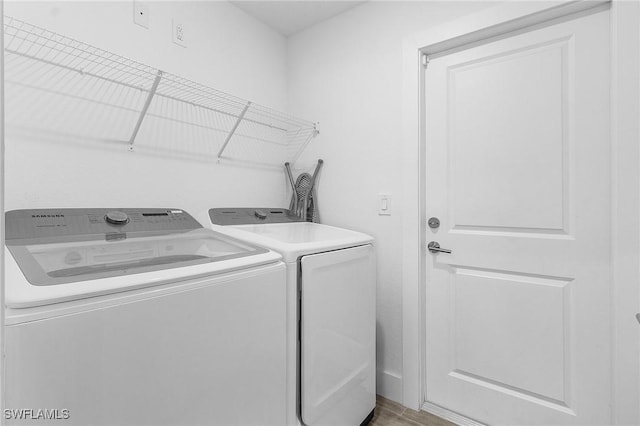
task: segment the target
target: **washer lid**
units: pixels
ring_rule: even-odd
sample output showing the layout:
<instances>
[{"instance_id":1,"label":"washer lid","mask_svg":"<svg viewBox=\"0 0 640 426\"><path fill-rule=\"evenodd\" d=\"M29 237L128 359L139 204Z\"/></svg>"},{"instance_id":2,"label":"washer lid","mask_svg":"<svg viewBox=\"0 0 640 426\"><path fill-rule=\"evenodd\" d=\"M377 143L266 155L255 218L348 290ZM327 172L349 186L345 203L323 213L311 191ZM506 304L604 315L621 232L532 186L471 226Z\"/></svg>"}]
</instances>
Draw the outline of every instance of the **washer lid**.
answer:
<instances>
[{"instance_id":1,"label":"washer lid","mask_svg":"<svg viewBox=\"0 0 640 426\"><path fill-rule=\"evenodd\" d=\"M373 243L373 239L371 236L358 232L321 224L306 222L295 222L291 223L275 223L227 226L211 225L213 230L225 233L232 236L279 252L287 262L295 262L299 257L304 255Z\"/></svg>"},{"instance_id":2,"label":"washer lid","mask_svg":"<svg viewBox=\"0 0 640 426\"><path fill-rule=\"evenodd\" d=\"M10 252L5 247L5 303L8 308L27 308L92 298L96 296L110 295L115 293L126 292L139 289L148 288L149 295L154 293L154 288L166 285L177 286L186 283L205 283L219 276L224 280L229 276L237 272L259 270L263 267L278 265L281 259L280 255L272 251L265 251L264 253L245 257L238 257L218 262L204 263L186 266L177 264L168 269L100 278L57 285L46 285L40 286L29 284ZM89 300L85 303L94 303Z\"/></svg>"},{"instance_id":3,"label":"washer lid","mask_svg":"<svg viewBox=\"0 0 640 426\"><path fill-rule=\"evenodd\" d=\"M114 240L99 240L89 239L85 241L38 243L19 245L7 245L27 279L32 285L41 286L58 285L68 283L181 267L221 261L264 253L265 249L250 245L206 229L198 229L187 232L160 236L135 236Z\"/></svg>"}]
</instances>

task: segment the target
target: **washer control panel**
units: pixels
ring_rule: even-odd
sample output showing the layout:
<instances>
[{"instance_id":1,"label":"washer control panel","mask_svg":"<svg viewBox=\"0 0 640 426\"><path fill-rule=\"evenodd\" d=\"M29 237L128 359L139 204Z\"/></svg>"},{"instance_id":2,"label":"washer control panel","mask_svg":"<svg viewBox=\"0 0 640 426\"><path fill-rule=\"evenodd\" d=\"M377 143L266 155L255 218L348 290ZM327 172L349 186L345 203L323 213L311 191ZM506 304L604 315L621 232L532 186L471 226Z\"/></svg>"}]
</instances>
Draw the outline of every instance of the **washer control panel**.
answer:
<instances>
[{"instance_id":1,"label":"washer control panel","mask_svg":"<svg viewBox=\"0 0 640 426\"><path fill-rule=\"evenodd\" d=\"M8 245L12 240L35 239L53 237L80 237L89 235L104 234L107 238L115 234L145 232L151 232L160 234L186 231L203 227L188 213L180 209L173 209L151 208L147 209L135 208L106 208L104 209L50 209L16 210L6 212L6 238Z\"/></svg>"}]
</instances>

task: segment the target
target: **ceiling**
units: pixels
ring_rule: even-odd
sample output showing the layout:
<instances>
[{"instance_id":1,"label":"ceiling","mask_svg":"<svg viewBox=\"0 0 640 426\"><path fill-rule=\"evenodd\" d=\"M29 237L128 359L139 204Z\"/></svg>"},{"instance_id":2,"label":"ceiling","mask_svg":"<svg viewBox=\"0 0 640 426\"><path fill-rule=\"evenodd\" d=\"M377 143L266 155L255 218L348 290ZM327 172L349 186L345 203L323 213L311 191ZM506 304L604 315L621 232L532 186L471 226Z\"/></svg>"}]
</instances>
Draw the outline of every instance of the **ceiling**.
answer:
<instances>
[{"instance_id":1,"label":"ceiling","mask_svg":"<svg viewBox=\"0 0 640 426\"><path fill-rule=\"evenodd\" d=\"M361 4L366 1L290 1L258 1L232 0L231 3L285 36L289 36L303 30Z\"/></svg>"}]
</instances>

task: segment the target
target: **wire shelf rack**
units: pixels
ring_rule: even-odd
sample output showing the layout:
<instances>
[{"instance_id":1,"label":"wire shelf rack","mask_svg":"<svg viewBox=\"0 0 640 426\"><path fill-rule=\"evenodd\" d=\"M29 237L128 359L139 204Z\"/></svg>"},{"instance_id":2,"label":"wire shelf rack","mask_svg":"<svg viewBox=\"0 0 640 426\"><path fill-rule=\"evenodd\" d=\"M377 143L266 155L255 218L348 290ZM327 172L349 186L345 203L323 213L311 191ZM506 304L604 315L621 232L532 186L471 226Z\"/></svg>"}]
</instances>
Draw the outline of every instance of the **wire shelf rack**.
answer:
<instances>
[{"instance_id":1,"label":"wire shelf rack","mask_svg":"<svg viewBox=\"0 0 640 426\"><path fill-rule=\"evenodd\" d=\"M287 161L293 164L307 145L318 133L317 124L246 100L73 39L11 17L4 16L4 39L7 128L28 129L70 137L128 144L130 150L139 145L153 147L172 152L185 152L217 160L226 159L255 164L278 166Z\"/></svg>"}]
</instances>

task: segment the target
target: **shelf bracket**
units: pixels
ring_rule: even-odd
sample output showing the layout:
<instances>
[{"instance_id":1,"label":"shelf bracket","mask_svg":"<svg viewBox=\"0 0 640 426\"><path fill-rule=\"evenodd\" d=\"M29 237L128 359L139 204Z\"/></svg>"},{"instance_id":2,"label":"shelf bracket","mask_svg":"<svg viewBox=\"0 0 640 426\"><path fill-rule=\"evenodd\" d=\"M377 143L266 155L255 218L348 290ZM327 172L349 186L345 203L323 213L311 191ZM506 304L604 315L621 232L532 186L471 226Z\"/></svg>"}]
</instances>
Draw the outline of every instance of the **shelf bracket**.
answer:
<instances>
[{"instance_id":1,"label":"shelf bracket","mask_svg":"<svg viewBox=\"0 0 640 426\"><path fill-rule=\"evenodd\" d=\"M133 152L133 146L136 137L138 133L151 102L155 94L163 74L161 70L158 70L157 74L141 112L131 137L129 141L129 150Z\"/></svg>"},{"instance_id":2,"label":"shelf bracket","mask_svg":"<svg viewBox=\"0 0 640 426\"><path fill-rule=\"evenodd\" d=\"M223 153L234 134L244 117L251 104L250 100L244 108L238 117L236 122L230 131L224 142L217 155L218 162L220 161L222 153Z\"/></svg>"},{"instance_id":3,"label":"shelf bracket","mask_svg":"<svg viewBox=\"0 0 640 426\"><path fill-rule=\"evenodd\" d=\"M298 159L307 146L311 140L317 136L320 132L319 126L320 124L319 122L315 122L314 124L313 122L313 129L307 137L300 148L297 153L290 161L291 164L296 163Z\"/></svg>"}]
</instances>

